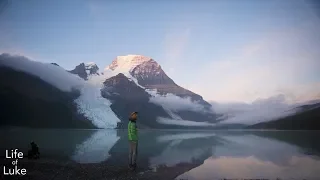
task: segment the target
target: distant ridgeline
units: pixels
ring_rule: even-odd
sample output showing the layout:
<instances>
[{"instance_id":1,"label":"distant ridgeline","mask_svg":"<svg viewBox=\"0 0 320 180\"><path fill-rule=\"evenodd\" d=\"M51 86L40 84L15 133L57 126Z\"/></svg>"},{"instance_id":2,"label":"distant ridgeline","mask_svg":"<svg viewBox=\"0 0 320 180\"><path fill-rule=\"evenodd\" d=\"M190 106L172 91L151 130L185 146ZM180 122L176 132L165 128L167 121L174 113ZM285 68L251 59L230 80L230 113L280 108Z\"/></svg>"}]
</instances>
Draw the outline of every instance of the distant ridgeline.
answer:
<instances>
[{"instance_id":1,"label":"distant ridgeline","mask_svg":"<svg viewBox=\"0 0 320 180\"><path fill-rule=\"evenodd\" d=\"M267 122L264 122L249 126L249 127L246 128L253 129L268 129L289 130L320 130L320 103L310 105L306 105L299 108L302 109L295 114L280 119Z\"/></svg>"}]
</instances>

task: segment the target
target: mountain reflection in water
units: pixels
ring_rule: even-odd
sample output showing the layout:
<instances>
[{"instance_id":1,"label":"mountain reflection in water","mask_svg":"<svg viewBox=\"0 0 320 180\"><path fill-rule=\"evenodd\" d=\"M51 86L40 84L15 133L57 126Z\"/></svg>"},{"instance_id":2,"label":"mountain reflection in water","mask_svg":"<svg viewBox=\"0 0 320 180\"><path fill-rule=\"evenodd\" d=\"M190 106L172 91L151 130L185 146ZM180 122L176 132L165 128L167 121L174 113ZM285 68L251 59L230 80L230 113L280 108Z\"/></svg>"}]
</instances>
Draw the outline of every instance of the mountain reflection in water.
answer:
<instances>
[{"instance_id":1,"label":"mountain reflection in water","mask_svg":"<svg viewBox=\"0 0 320 180\"><path fill-rule=\"evenodd\" d=\"M139 131L138 162L140 174L151 170L158 171L164 170L178 172L176 179L194 179L199 180L229 178L245 178L292 179L290 178L311 180L314 179L320 179L320 150L318 140L319 132L295 131L171 131L152 131ZM126 130L64 130L20 129L1 129L0 134L5 139L0 139L0 149L3 153L5 149L14 148L18 148L26 153L30 141L34 141L38 143L41 151L42 158L52 158L70 161L75 161L79 163L105 163L106 165L121 166L127 166L128 158L128 143Z\"/></svg>"},{"instance_id":2,"label":"mountain reflection in water","mask_svg":"<svg viewBox=\"0 0 320 180\"><path fill-rule=\"evenodd\" d=\"M298 179L302 180L304 179L309 180L313 179L315 180L320 178L319 172L320 168L320 161L313 159L309 157L305 157L293 156L283 165L275 163L271 161L266 161L262 160L257 157L253 156L243 157L227 157L223 156L218 158L211 157L205 160L204 164L187 172L180 176L176 179L186 179L190 180L195 179L207 180L227 178L230 179L241 179L239 178L248 179L275 179L279 178L284 179Z\"/></svg>"}]
</instances>

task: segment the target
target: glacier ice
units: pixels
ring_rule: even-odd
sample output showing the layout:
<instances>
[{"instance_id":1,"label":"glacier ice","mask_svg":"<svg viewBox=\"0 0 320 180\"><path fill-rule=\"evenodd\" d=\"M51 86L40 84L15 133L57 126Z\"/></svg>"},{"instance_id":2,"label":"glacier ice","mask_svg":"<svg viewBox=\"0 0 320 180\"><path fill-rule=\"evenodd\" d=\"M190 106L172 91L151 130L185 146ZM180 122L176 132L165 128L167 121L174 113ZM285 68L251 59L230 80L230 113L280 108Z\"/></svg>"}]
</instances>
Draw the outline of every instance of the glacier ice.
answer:
<instances>
[{"instance_id":1,"label":"glacier ice","mask_svg":"<svg viewBox=\"0 0 320 180\"><path fill-rule=\"evenodd\" d=\"M106 99L101 96L100 88L94 86L94 85L88 83L84 83L87 85L82 86L80 90L81 90L81 96L75 100L77 104L79 112L84 114L88 119L92 121L93 124L99 128L116 128L117 124L117 122L121 122L120 121L111 109L110 107L111 103L110 101Z\"/></svg>"}]
</instances>

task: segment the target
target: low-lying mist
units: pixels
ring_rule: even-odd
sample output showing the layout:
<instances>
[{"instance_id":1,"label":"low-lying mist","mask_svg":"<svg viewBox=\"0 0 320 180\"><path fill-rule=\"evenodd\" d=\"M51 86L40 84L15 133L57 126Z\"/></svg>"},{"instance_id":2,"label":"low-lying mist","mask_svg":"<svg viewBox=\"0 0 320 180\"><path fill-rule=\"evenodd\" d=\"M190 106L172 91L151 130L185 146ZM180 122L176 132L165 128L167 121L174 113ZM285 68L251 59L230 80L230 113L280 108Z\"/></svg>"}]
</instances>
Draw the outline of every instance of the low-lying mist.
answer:
<instances>
[{"instance_id":1,"label":"low-lying mist","mask_svg":"<svg viewBox=\"0 0 320 180\"><path fill-rule=\"evenodd\" d=\"M233 103L227 103L211 102L213 111L219 114L223 114L221 124L230 124L237 123L249 125L267 121L274 120L290 115L295 113L296 111L297 104L286 104L284 95L278 95L269 98L263 99L259 99L251 103L243 103L239 102Z\"/></svg>"},{"instance_id":2,"label":"low-lying mist","mask_svg":"<svg viewBox=\"0 0 320 180\"><path fill-rule=\"evenodd\" d=\"M172 110L172 111L187 110L199 112L205 111L204 106L196 102L192 102L191 99L192 98L182 98L170 93L166 94L165 96L157 94L155 91L148 90L148 93L152 95L152 96L149 101L152 103L160 105L167 108L168 109Z\"/></svg>"},{"instance_id":3,"label":"low-lying mist","mask_svg":"<svg viewBox=\"0 0 320 180\"><path fill-rule=\"evenodd\" d=\"M40 78L50 84L58 88L63 91L72 91L72 88L75 88L83 85L84 84L84 80L83 80L79 77L68 72L62 68L58 66L48 63L43 63L35 61L33 61L23 56L13 55L12 55L4 53L0 55L0 66L4 66L9 67L18 71L22 71L31 74Z\"/></svg>"}]
</instances>

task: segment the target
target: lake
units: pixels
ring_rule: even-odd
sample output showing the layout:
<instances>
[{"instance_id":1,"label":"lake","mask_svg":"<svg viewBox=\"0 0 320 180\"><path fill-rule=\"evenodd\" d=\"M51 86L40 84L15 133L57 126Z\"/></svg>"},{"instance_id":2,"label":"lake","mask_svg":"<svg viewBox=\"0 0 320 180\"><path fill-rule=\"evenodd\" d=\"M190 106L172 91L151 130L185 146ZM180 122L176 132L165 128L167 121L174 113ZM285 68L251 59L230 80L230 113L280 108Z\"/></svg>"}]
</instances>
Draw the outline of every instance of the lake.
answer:
<instances>
[{"instance_id":1,"label":"lake","mask_svg":"<svg viewBox=\"0 0 320 180\"><path fill-rule=\"evenodd\" d=\"M143 168L140 173L147 171L157 171L164 167L173 169L179 166L187 166L191 167L183 173L182 171L176 179L201 180L210 180L226 178L228 179L237 178L293 179L320 180L320 133L316 131L196 131L154 130L140 130L139 135L138 158L138 166ZM50 129L2 128L0 131L1 138L0 143L1 156L5 156L5 149L16 148L26 153L29 147L30 141L35 141L39 146L42 158L58 159L64 161L73 161L84 164L91 163L104 163L116 166L127 166L128 158L128 149L127 134L126 130L78 130Z\"/></svg>"}]
</instances>

